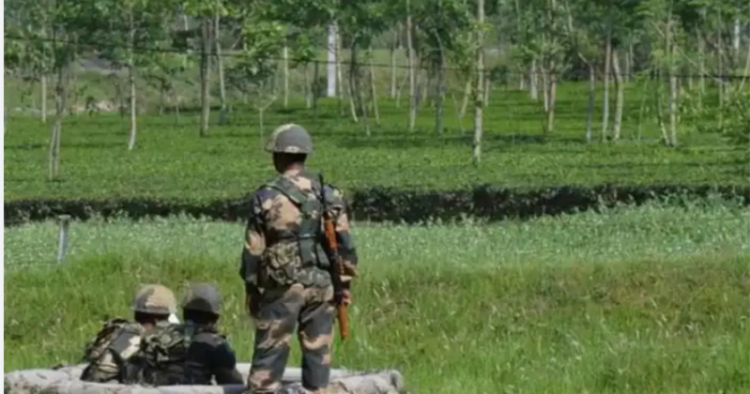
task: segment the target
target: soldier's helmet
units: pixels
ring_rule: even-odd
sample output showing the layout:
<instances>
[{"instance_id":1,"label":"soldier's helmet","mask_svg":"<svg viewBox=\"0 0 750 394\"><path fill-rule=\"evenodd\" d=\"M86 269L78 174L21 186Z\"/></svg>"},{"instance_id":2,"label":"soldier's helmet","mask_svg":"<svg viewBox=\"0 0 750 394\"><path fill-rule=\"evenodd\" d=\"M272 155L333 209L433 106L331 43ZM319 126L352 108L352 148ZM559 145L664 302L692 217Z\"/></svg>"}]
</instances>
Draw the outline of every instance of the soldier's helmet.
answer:
<instances>
[{"instance_id":1,"label":"soldier's helmet","mask_svg":"<svg viewBox=\"0 0 750 394\"><path fill-rule=\"evenodd\" d=\"M298 125L289 123L281 126L274 130L265 148L266 151L271 152L299 154L311 154L313 150L313 145L311 136L304 128Z\"/></svg>"},{"instance_id":2,"label":"soldier's helmet","mask_svg":"<svg viewBox=\"0 0 750 394\"><path fill-rule=\"evenodd\" d=\"M138 291L133 299L132 306L132 310L143 313L168 315L175 312L177 303L174 293L168 288L162 285L154 284L144 286Z\"/></svg>"},{"instance_id":3,"label":"soldier's helmet","mask_svg":"<svg viewBox=\"0 0 750 394\"><path fill-rule=\"evenodd\" d=\"M191 284L184 297L182 306L184 310L189 310L206 312L220 315L221 309L221 298L217 289L213 285L202 283Z\"/></svg>"}]
</instances>

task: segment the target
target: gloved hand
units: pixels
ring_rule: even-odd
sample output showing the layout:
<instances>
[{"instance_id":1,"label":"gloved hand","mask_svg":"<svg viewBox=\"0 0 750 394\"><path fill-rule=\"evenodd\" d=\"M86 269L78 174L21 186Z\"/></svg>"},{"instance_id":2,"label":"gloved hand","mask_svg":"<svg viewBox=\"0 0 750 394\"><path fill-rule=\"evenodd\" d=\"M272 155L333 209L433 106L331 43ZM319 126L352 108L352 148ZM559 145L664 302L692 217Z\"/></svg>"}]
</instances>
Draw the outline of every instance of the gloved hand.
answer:
<instances>
[{"instance_id":1,"label":"gloved hand","mask_svg":"<svg viewBox=\"0 0 750 394\"><path fill-rule=\"evenodd\" d=\"M341 291L340 300L343 305L348 306L352 303L352 294L350 290L349 289L345 289Z\"/></svg>"}]
</instances>

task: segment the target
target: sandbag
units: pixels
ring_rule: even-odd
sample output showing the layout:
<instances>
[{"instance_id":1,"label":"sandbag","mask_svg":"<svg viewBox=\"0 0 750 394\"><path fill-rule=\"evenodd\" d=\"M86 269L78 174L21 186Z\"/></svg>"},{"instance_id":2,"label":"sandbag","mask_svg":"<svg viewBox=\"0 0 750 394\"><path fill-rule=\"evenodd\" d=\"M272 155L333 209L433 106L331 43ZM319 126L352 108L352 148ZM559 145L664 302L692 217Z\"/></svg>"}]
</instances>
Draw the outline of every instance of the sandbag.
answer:
<instances>
[{"instance_id":1,"label":"sandbag","mask_svg":"<svg viewBox=\"0 0 750 394\"><path fill-rule=\"evenodd\" d=\"M32 369L9 372L5 374L5 394L37 394L41 392L48 394L197 394L238 394L245 391L244 385L186 386L171 386L149 387L137 385L109 384L86 382L78 380L85 365L78 365L54 369ZM403 375L394 370L387 370L368 372L357 372L344 369L331 369L330 394L405 394ZM302 394L300 368L287 368L282 379L283 387L279 394ZM250 363L238 363L237 368L246 380L250 369Z\"/></svg>"}]
</instances>

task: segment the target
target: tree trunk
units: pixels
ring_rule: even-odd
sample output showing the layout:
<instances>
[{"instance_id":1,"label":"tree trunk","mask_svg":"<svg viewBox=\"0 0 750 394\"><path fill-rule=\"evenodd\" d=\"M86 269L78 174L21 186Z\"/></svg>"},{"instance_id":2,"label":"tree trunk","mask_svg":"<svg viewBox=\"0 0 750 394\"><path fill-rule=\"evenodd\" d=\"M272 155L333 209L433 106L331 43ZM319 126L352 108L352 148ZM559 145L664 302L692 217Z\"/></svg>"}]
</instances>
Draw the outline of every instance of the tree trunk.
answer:
<instances>
[{"instance_id":1,"label":"tree trunk","mask_svg":"<svg viewBox=\"0 0 750 394\"><path fill-rule=\"evenodd\" d=\"M529 74L529 81L530 81L529 85L530 95L531 99L535 101L538 100L538 82L537 59L533 59L531 64Z\"/></svg>"},{"instance_id":2,"label":"tree trunk","mask_svg":"<svg viewBox=\"0 0 750 394\"><path fill-rule=\"evenodd\" d=\"M631 43L628 47L628 51L624 53L624 68L621 74L622 81L633 81L629 78L632 74L632 59L633 47Z\"/></svg>"},{"instance_id":3,"label":"tree trunk","mask_svg":"<svg viewBox=\"0 0 750 394\"><path fill-rule=\"evenodd\" d=\"M601 134L602 142L606 140L608 133L609 109L609 89L611 68L612 52L612 29L611 12L607 22L607 25L605 58L604 75L604 90L603 97L602 120L602 127Z\"/></svg>"},{"instance_id":4,"label":"tree trunk","mask_svg":"<svg viewBox=\"0 0 750 394\"><path fill-rule=\"evenodd\" d=\"M358 123L357 108L355 101L361 98L359 95L359 90L356 85L357 83L357 75L358 69L356 61L356 45L352 45L350 52L350 62L349 77L348 88L350 108L352 119L355 123Z\"/></svg>"},{"instance_id":5,"label":"tree trunk","mask_svg":"<svg viewBox=\"0 0 750 394\"><path fill-rule=\"evenodd\" d=\"M128 145L128 151L132 150L135 146L137 133L137 102L136 95L135 72L134 56L135 46L135 30L133 10L131 5L129 16L130 34L130 39L129 74L130 100L130 110L131 124Z\"/></svg>"},{"instance_id":6,"label":"tree trunk","mask_svg":"<svg viewBox=\"0 0 750 394\"><path fill-rule=\"evenodd\" d=\"M189 30L187 13L186 15L185 10L185 6L183 5L181 10L182 16L183 32L187 32ZM182 65L183 69L186 69L188 65L187 62L191 51L188 49L186 54L182 59Z\"/></svg>"},{"instance_id":7,"label":"tree trunk","mask_svg":"<svg viewBox=\"0 0 750 394\"><path fill-rule=\"evenodd\" d=\"M137 133L137 104L136 95L135 72L135 67L131 65L129 68L129 75L130 97L130 118L131 124L128 145L128 150L132 150L135 146Z\"/></svg>"},{"instance_id":8,"label":"tree trunk","mask_svg":"<svg viewBox=\"0 0 750 394\"><path fill-rule=\"evenodd\" d=\"M314 112L314 117L317 118L318 112L318 94L321 89L318 84L319 78L319 62L316 61L314 64L313 75L312 98L312 105Z\"/></svg>"},{"instance_id":9,"label":"tree trunk","mask_svg":"<svg viewBox=\"0 0 750 394\"><path fill-rule=\"evenodd\" d=\"M557 82L557 76L555 72L551 72L549 76L548 89L548 108L547 113L546 132L550 133L554 131L554 123L556 111L556 104Z\"/></svg>"},{"instance_id":10,"label":"tree trunk","mask_svg":"<svg viewBox=\"0 0 750 394\"><path fill-rule=\"evenodd\" d=\"M458 103L453 93L450 93L451 98L453 102L455 111L459 116L457 116L460 132L462 136L466 131L463 123L463 119L461 115L460 117L460 111L459 108Z\"/></svg>"},{"instance_id":11,"label":"tree trunk","mask_svg":"<svg viewBox=\"0 0 750 394\"><path fill-rule=\"evenodd\" d=\"M641 103L639 111L638 123L637 128L637 140L640 141L642 140L643 130L643 121L646 104L647 94L642 94ZM644 92L648 92L649 88L650 80L647 79L644 88L643 87ZM657 84L661 85L661 80L657 78ZM661 105L660 104L657 99L657 105Z\"/></svg>"},{"instance_id":12,"label":"tree trunk","mask_svg":"<svg viewBox=\"0 0 750 394\"><path fill-rule=\"evenodd\" d=\"M725 90L723 74L725 73L724 68L724 49L723 32L721 31L724 27L722 15L721 11L718 12L718 23L720 31L717 34L717 49L718 67L717 74L720 76L715 79L717 83L719 107L718 114L718 129L723 131L724 119L724 111L723 109L725 101Z\"/></svg>"},{"instance_id":13,"label":"tree trunk","mask_svg":"<svg viewBox=\"0 0 750 394\"><path fill-rule=\"evenodd\" d=\"M461 107L460 109L459 116L461 118L465 117L472 92L472 78L468 78L464 90L464 94Z\"/></svg>"},{"instance_id":14,"label":"tree trunk","mask_svg":"<svg viewBox=\"0 0 750 394\"><path fill-rule=\"evenodd\" d=\"M658 81L656 90L655 88L656 99L657 119L657 123L662 135L662 139L666 145L669 145L669 136L666 129L664 122L663 107L662 96L663 84L659 78ZM659 72L659 77L661 77L662 72Z\"/></svg>"},{"instance_id":15,"label":"tree trunk","mask_svg":"<svg viewBox=\"0 0 750 394\"><path fill-rule=\"evenodd\" d=\"M589 73L588 96L588 101L586 123L586 141L591 142L592 137L593 119L593 115L595 96L596 78L595 69L592 61L587 64Z\"/></svg>"},{"instance_id":16,"label":"tree trunk","mask_svg":"<svg viewBox=\"0 0 750 394\"><path fill-rule=\"evenodd\" d=\"M175 115L175 121L176 125L181 123L180 110L180 104L181 106L180 100L176 92L174 92L173 95Z\"/></svg>"},{"instance_id":17,"label":"tree trunk","mask_svg":"<svg viewBox=\"0 0 750 394\"><path fill-rule=\"evenodd\" d=\"M484 41L484 31L480 29L477 32L476 72L475 114L474 119L474 132L473 145L472 162L475 167L479 165L481 158L481 145L483 133L483 110L484 70L484 51L483 47ZM484 0L477 0L477 23L481 26L484 22Z\"/></svg>"},{"instance_id":18,"label":"tree trunk","mask_svg":"<svg viewBox=\"0 0 750 394\"><path fill-rule=\"evenodd\" d=\"M443 135L443 108L445 89L444 85L445 73L445 61L444 56L441 56L438 72L437 90L436 95L435 122L435 126L436 134L442 137Z\"/></svg>"},{"instance_id":19,"label":"tree trunk","mask_svg":"<svg viewBox=\"0 0 750 394\"><path fill-rule=\"evenodd\" d=\"M161 116L165 114L167 103L167 97L168 91L165 86L164 82L160 82L159 93L159 115Z\"/></svg>"},{"instance_id":20,"label":"tree trunk","mask_svg":"<svg viewBox=\"0 0 750 394\"><path fill-rule=\"evenodd\" d=\"M338 104L339 112L339 116L343 116L343 97L344 93L343 80L343 74L341 64L341 37L338 30L338 24L335 33L335 46L336 69L337 89Z\"/></svg>"},{"instance_id":21,"label":"tree trunk","mask_svg":"<svg viewBox=\"0 0 750 394\"><path fill-rule=\"evenodd\" d=\"M408 131L413 131L415 127L417 111L416 82L415 57L413 45L413 36L412 38L413 29L410 5L410 0L406 0L407 18L406 25L408 56L408 66L410 90L410 107Z\"/></svg>"},{"instance_id":22,"label":"tree trunk","mask_svg":"<svg viewBox=\"0 0 750 394\"><path fill-rule=\"evenodd\" d=\"M398 76L397 67L397 40L395 40L391 48L390 56L391 66L390 96L392 99L396 99L397 89L397 80Z\"/></svg>"},{"instance_id":23,"label":"tree trunk","mask_svg":"<svg viewBox=\"0 0 750 394\"><path fill-rule=\"evenodd\" d=\"M338 47L337 43L338 37L337 33L338 31L337 24L335 22L328 24L327 54L326 75L326 80L325 93L327 97L336 97L339 90L341 89L337 86L340 84L340 80L337 78L338 74L337 70L338 70L340 63L338 59ZM341 106L339 97L339 107ZM318 83L316 78L316 84Z\"/></svg>"},{"instance_id":24,"label":"tree trunk","mask_svg":"<svg viewBox=\"0 0 750 394\"><path fill-rule=\"evenodd\" d=\"M362 72L357 62L357 51L356 42L352 45L351 52L350 85L350 90L352 97L351 103L359 108L362 115L363 125L367 137L371 137L371 131L369 126L367 110L364 98L362 93L360 72ZM354 117L355 115L356 107L352 107Z\"/></svg>"},{"instance_id":25,"label":"tree trunk","mask_svg":"<svg viewBox=\"0 0 750 394\"><path fill-rule=\"evenodd\" d=\"M210 59L209 55L211 34L210 29L210 19L207 17L203 17L201 22L202 32L200 66L200 85L201 105L200 136L207 136L209 128L210 106L210 93L209 89L210 65Z\"/></svg>"},{"instance_id":26,"label":"tree trunk","mask_svg":"<svg viewBox=\"0 0 750 394\"><path fill-rule=\"evenodd\" d=\"M122 118L125 118L125 105L124 94L122 84L120 78L112 73L113 86L115 90L115 99L117 103L118 112Z\"/></svg>"},{"instance_id":27,"label":"tree trunk","mask_svg":"<svg viewBox=\"0 0 750 394\"><path fill-rule=\"evenodd\" d=\"M632 44L629 48L630 68L630 72L628 76L627 77L629 82L635 82L635 75L637 71L636 63L635 52L633 45Z\"/></svg>"},{"instance_id":28,"label":"tree trunk","mask_svg":"<svg viewBox=\"0 0 750 394\"><path fill-rule=\"evenodd\" d=\"M396 97L396 108L401 108L401 102L402 94L401 94L403 87L407 85L407 81L409 78L409 73L407 72L404 76L402 83L398 85Z\"/></svg>"},{"instance_id":29,"label":"tree trunk","mask_svg":"<svg viewBox=\"0 0 750 394\"><path fill-rule=\"evenodd\" d=\"M258 102L254 104L255 108L258 110L259 116L259 134L260 148L263 149L264 145L264 116L265 112L273 103L276 99L276 96L274 94L267 102L263 103ZM261 83L258 89L259 96L263 97L266 88L265 83Z\"/></svg>"},{"instance_id":30,"label":"tree trunk","mask_svg":"<svg viewBox=\"0 0 750 394\"><path fill-rule=\"evenodd\" d=\"M705 43L705 38L700 30L698 33L698 45L699 67L699 82L701 95L699 95L700 102L698 103L702 104L702 97L706 92L706 87L705 83L706 75Z\"/></svg>"},{"instance_id":31,"label":"tree trunk","mask_svg":"<svg viewBox=\"0 0 750 394\"><path fill-rule=\"evenodd\" d=\"M428 107L429 105L428 92L429 78L426 73L422 73L420 80L421 80L418 85L420 88L421 92L418 96L417 109L425 102Z\"/></svg>"},{"instance_id":32,"label":"tree trunk","mask_svg":"<svg viewBox=\"0 0 750 394\"><path fill-rule=\"evenodd\" d=\"M46 123L47 117L47 79L46 75L40 75L41 93L41 98L40 96L41 102L41 119L42 123Z\"/></svg>"},{"instance_id":33,"label":"tree trunk","mask_svg":"<svg viewBox=\"0 0 750 394\"><path fill-rule=\"evenodd\" d=\"M669 94L668 109L670 120L670 132L665 141L668 146L676 146L676 139L677 115L676 111L677 91L677 77L675 74L675 67L674 58L676 45L673 41L672 34L672 9L670 4L667 19L665 45L666 52L668 55Z\"/></svg>"},{"instance_id":34,"label":"tree trunk","mask_svg":"<svg viewBox=\"0 0 750 394\"><path fill-rule=\"evenodd\" d=\"M357 85L356 91L357 89L357 94L359 97L359 101L358 99L359 104L362 114L363 125L365 130L366 137L371 137L371 129L368 121L368 117L367 106L364 99L361 94L360 83L359 77L356 83Z\"/></svg>"},{"instance_id":35,"label":"tree trunk","mask_svg":"<svg viewBox=\"0 0 750 394\"><path fill-rule=\"evenodd\" d=\"M740 19L736 18L733 25L732 43L733 51L733 65L738 65L741 54L740 47L741 49L742 25Z\"/></svg>"},{"instance_id":36,"label":"tree trunk","mask_svg":"<svg viewBox=\"0 0 750 394\"><path fill-rule=\"evenodd\" d=\"M76 110L77 103L78 97L78 92L76 88L77 84L76 85L77 79L77 75L72 68L69 71L68 89L70 98L72 99L72 104L67 106L70 115L77 115Z\"/></svg>"},{"instance_id":37,"label":"tree trunk","mask_svg":"<svg viewBox=\"0 0 750 394\"><path fill-rule=\"evenodd\" d=\"M614 49L612 51L612 60L611 58L616 93L615 114L613 128L613 140L619 140L621 136L622 121L624 104L624 78L622 77L618 54L618 50Z\"/></svg>"},{"instance_id":38,"label":"tree trunk","mask_svg":"<svg viewBox=\"0 0 750 394\"><path fill-rule=\"evenodd\" d=\"M549 81L548 74L543 65L541 74L542 78L542 84L543 102L543 106L545 114L549 112L550 101L549 92Z\"/></svg>"},{"instance_id":39,"label":"tree trunk","mask_svg":"<svg viewBox=\"0 0 750 394\"><path fill-rule=\"evenodd\" d=\"M220 15L216 14L214 21L214 41L216 64L219 82L220 92L221 109L219 123L222 125L227 123L228 113L225 83L224 77L221 45L220 38Z\"/></svg>"},{"instance_id":40,"label":"tree trunk","mask_svg":"<svg viewBox=\"0 0 750 394\"><path fill-rule=\"evenodd\" d=\"M670 64L670 77L669 81L670 85L669 110L670 122L670 135L669 146L677 146L677 99L678 101L677 92L677 77L674 71L674 67ZM672 49L672 54L674 51Z\"/></svg>"},{"instance_id":41,"label":"tree trunk","mask_svg":"<svg viewBox=\"0 0 750 394\"><path fill-rule=\"evenodd\" d=\"M744 68L742 73L743 77L742 78L739 86L737 90L738 92L742 92L744 91L744 87L750 75L750 40L748 40L748 46L746 55Z\"/></svg>"},{"instance_id":42,"label":"tree trunk","mask_svg":"<svg viewBox=\"0 0 750 394\"><path fill-rule=\"evenodd\" d=\"M283 60L283 86L284 90L283 103L283 107L287 109L289 102L289 49L285 38L282 52Z\"/></svg>"},{"instance_id":43,"label":"tree trunk","mask_svg":"<svg viewBox=\"0 0 750 394\"><path fill-rule=\"evenodd\" d=\"M303 67L304 85L304 93L306 108L310 109L312 106L312 98L311 94L312 90L309 73L309 64L305 63Z\"/></svg>"},{"instance_id":44,"label":"tree trunk","mask_svg":"<svg viewBox=\"0 0 750 394\"><path fill-rule=\"evenodd\" d=\"M48 154L48 179L51 181L57 178L59 174L60 154L62 127L62 120L64 116L67 95L68 81L68 65L63 65L58 67L57 80L55 90L55 102L56 106L55 119L51 131L50 144Z\"/></svg>"},{"instance_id":45,"label":"tree trunk","mask_svg":"<svg viewBox=\"0 0 750 394\"><path fill-rule=\"evenodd\" d=\"M373 110L376 124L380 125L381 120L380 119L380 114L378 102L376 85L375 72L375 68L373 64L372 55L369 62L370 86L371 98L373 106Z\"/></svg>"},{"instance_id":46,"label":"tree trunk","mask_svg":"<svg viewBox=\"0 0 750 394\"><path fill-rule=\"evenodd\" d=\"M490 100L491 95L493 86L493 82L490 78L486 77L485 76L485 81L484 98L483 96L484 102L484 108L488 108L490 104L489 100Z\"/></svg>"}]
</instances>

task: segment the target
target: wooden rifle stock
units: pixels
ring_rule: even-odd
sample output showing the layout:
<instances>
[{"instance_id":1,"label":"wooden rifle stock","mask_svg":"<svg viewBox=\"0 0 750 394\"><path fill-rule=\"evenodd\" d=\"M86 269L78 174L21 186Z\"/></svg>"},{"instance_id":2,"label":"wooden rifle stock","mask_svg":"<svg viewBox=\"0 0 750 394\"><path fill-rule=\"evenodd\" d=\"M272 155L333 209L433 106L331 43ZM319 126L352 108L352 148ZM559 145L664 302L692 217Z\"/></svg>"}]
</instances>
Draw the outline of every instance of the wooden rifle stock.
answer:
<instances>
[{"instance_id":1,"label":"wooden rifle stock","mask_svg":"<svg viewBox=\"0 0 750 394\"><path fill-rule=\"evenodd\" d=\"M337 312L339 323L339 330L342 341L348 337L348 323L346 309L347 305L344 303L343 296L344 289L342 287L341 276L344 272L343 262L338 254L338 245L333 221L324 214L324 228L327 241L331 256L331 262L333 270L332 275L337 307Z\"/></svg>"}]
</instances>

